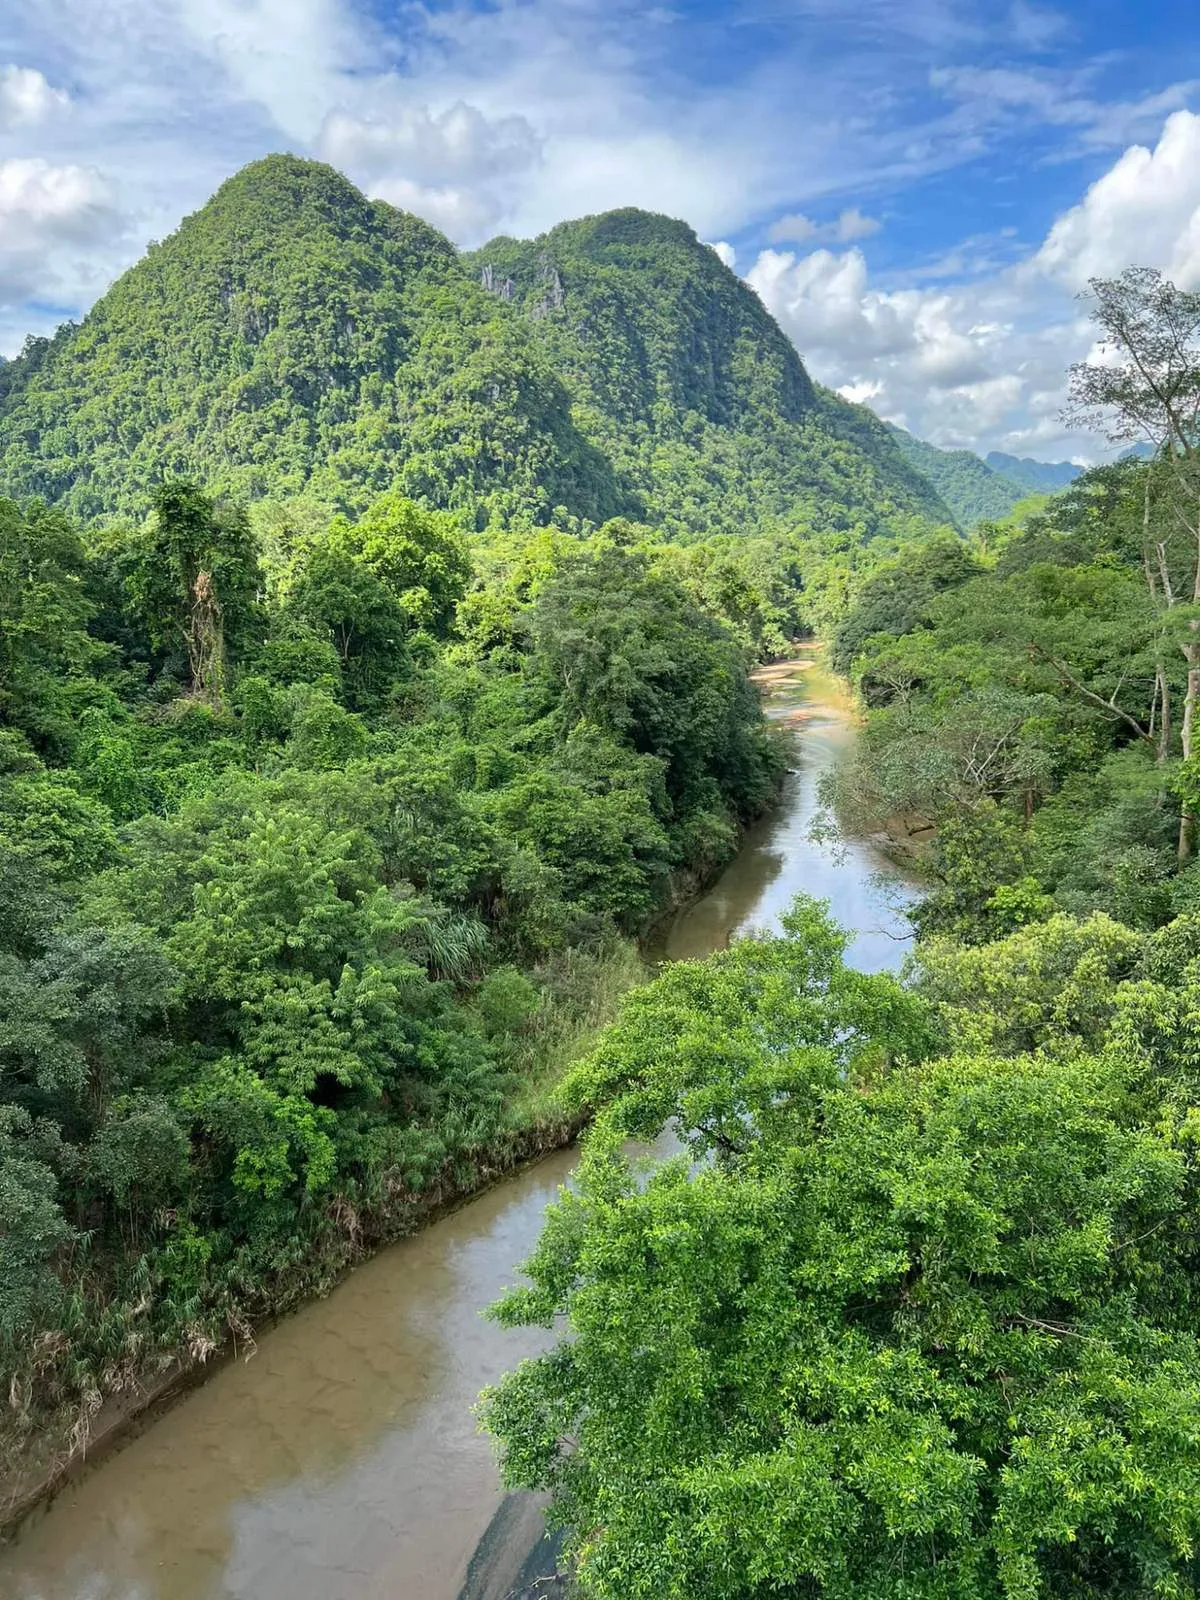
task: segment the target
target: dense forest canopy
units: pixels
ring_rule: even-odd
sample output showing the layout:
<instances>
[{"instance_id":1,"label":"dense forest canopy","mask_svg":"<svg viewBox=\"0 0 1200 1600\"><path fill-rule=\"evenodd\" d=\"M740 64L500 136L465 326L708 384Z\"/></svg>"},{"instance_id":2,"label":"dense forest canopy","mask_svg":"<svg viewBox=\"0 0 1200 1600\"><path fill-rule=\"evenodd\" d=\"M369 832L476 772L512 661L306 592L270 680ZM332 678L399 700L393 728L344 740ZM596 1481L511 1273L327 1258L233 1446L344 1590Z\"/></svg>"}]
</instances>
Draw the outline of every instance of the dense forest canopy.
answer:
<instances>
[{"instance_id":1,"label":"dense forest canopy","mask_svg":"<svg viewBox=\"0 0 1200 1600\"><path fill-rule=\"evenodd\" d=\"M770 803L784 757L766 731L750 681L752 573L744 572L742 627L699 599L704 569L678 570L629 523L613 522L587 537L549 530L472 551L455 519L389 491L362 512L264 545L242 507L172 479L157 488L148 518L81 534L61 510L0 500L0 1353L16 1399L2 1430L10 1453L56 1408L85 1425L100 1396L135 1380L182 1345L203 1352L250 1317L324 1284L372 1238L555 1125L548 1095L561 1062L638 971L630 943L684 875L702 873L729 854L740 825Z\"/></svg>"}]
</instances>

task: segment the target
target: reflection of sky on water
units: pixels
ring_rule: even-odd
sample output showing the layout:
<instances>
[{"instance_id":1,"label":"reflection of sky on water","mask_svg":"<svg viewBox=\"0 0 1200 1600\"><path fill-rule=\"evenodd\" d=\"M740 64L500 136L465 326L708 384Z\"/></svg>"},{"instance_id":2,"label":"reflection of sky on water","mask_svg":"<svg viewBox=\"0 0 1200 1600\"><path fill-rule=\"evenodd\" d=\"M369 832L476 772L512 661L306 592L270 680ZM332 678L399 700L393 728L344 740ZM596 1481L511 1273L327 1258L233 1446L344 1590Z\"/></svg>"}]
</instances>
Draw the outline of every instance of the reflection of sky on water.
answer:
<instances>
[{"instance_id":1,"label":"reflection of sky on water","mask_svg":"<svg viewBox=\"0 0 1200 1600\"><path fill-rule=\"evenodd\" d=\"M902 908L915 899L915 892L878 851L863 841L822 842L810 837L811 826L822 810L819 793L821 779L847 751L855 735L841 709L808 700L806 691L822 692L828 682L814 672L777 687L766 709L777 721L811 705L811 712L797 725L795 770L788 775L780 807L749 830L741 851L703 899L681 911L664 931L653 954L664 959L693 959L725 945L734 934L754 930L776 932L796 895L802 892L830 901L835 919L853 934L847 959L866 972L899 968L910 945L912 931Z\"/></svg>"}]
</instances>

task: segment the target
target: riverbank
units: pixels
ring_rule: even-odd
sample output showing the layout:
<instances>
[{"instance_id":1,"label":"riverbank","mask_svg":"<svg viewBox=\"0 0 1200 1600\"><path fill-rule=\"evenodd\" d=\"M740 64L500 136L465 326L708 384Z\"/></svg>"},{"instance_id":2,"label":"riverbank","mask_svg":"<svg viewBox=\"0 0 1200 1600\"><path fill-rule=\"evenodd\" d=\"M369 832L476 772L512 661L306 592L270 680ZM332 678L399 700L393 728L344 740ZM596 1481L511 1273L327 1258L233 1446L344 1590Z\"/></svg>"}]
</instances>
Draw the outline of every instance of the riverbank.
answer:
<instances>
[{"instance_id":1,"label":"riverbank","mask_svg":"<svg viewBox=\"0 0 1200 1600\"><path fill-rule=\"evenodd\" d=\"M399 1186L383 1195L378 1206L332 1212L316 1253L267 1300L247 1301L228 1310L224 1338L182 1339L174 1350L153 1352L139 1368L122 1375L121 1386L88 1411L72 1410L42 1418L22 1436L0 1430L0 1446L13 1462L0 1486L0 1545L13 1540L29 1517L164 1414L166 1410L230 1361L251 1359L261 1335L314 1297L328 1295L354 1270L378 1252L445 1217L525 1167L575 1143L585 1119L565 1114L557 1102L556 1089L569 1066L614 1015L622 995L647 975L636 947L624 941L604 958L588 957L590 970L572 996L579 1009L568 1021L552 1018L532 1048L520 1086L507 1109L507 1124L488 1146L452 1162L419 1194Z\"/></svg>"},{"instance_id":2,"label":"riverbank","mask_svg":"<svg viewBox=\"0 0 1200 1600\"><path fill-rule=\"evenodd\" d=\"M420 1195L398 1188L377 1207L339 1208L315 1253L269 1299L230 1306L223 1332L180 1341L174 1350L154 1351L142 1364L122 1374L120 1387L93 1405L44 1416L20 1432L0 1424L0 1452L11 1462L0 1485L0 1545L13 1541L28 1518L137 1435L228 1361L251 1358L260 1335L313 1297L327 1295L366 1260L488 1191L526 1166L574 1144L583 1126L582 1118L565 1116L556 1103L557 1086L570 1065L614 1015L622 994L649 975L640 953L661 928L705 892L727 863L722 860L673 874L664 900L637 945L625 941L605 959L578 957L596 964L595 981L587 984L567 1027L536 1043L507 1112L508 1126L485 1148L453 1161Z\"/></svg>"},{"instance_id":3,"label":"riverbank","mask_svg":"<svg viewBox=\"0 0 1200 1600\"><path fill-rule=\"evenodd\" d=\"M102 1467L73 1475L0 1557L0 1591L31 1599L90 1600L99 1592L161 1600L356 1600L412 1593L430 1600L455 1600L471 1572L471 1596L508 1594L531 1570L541 1523L528 1507L504 1509L489 1441L476 1434L471 1409L479 1390L539 1348L537 1342L481 1320L481 1310L498 1296L537 1241L545 1210L574 1166L574 1150L565 1148L493 1176L485 1190L449 1201L440 1216L427 1215L408 1238L345 1271L334 1293L269 1326L253 1361L228 1360L126 1429ZM800 889L826 897L853 934L858 965L895 967L904 954L905 923L876 878L887 865L864 844L831 851L810 836L821 781L855 736L846 701L831 694L821 673L793 660L760 673L773 721L804 728L778 809L748 829L737 856L702 894L659 929L650 958L708 954L741 928L772 928Z\"/></svg>"}]
</instances>

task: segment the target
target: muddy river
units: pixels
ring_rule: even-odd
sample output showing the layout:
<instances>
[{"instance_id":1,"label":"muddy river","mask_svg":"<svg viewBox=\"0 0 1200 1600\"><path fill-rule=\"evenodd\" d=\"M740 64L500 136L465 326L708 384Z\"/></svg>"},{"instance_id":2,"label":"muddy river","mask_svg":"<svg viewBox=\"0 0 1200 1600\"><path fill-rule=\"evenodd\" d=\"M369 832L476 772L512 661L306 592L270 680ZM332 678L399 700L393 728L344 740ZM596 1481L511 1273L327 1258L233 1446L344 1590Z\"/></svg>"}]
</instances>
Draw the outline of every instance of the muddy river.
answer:
<instances>
[{"instance_id":1,"label":"muddy river","mask_svg":"<svg viewBox=\"0 0 1200 1600\"><path fill-rule=\"evenodd\" d=\"M0 1595L13 1600L217 1600L497 1600L515 1588L538 1533L537 1507L525 1497L502 1497L489 1442L476 1433L471 1410L479 1389L540 1345L545 1334L502 1331L480 1317L534 1245L546 1206L571 1172L575 1152L564 1151L540 1162L358 1268L338 1289L263 1334L251 1359L232 1361L29 1522L13 1545L0 1551ZM849 959L867 971L898 967L906 950L905 889L868 844L852 842L835 851L810 839L820 777L852 743L854 728L836 683L804 660L764 675L768 714L796 726L796 762L778 809L749 833L742 849L708 894L665 926L649 953L657 959L687 959L724 946L738 930L773 926L799 890L828 898L838 919L855 934Z\"/></svg>"}]
</instances>

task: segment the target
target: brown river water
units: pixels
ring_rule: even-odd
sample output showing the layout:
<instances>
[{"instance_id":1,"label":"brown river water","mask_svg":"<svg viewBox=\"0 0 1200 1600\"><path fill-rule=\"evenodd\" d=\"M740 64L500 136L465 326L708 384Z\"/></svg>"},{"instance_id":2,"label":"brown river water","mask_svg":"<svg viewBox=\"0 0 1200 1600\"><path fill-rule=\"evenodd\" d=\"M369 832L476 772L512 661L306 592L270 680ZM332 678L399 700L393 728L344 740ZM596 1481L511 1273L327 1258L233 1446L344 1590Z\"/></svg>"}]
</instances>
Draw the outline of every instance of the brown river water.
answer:
<instances>
[{"instance_id":1,"label":"brown river water","mask_svg":"<svg viewBox=\"0 0 1200 1600\"><path fill-rule=\"evenodd\" d=\"M35 1516L0 1557L2 1600L420 1600L500 1600L541 1569L529 1555L541 1532L537 1505L528 1497L502 1495L490 1443L477 1433L471 1410L480 1388L544 1344L544 1332L500 1330L481 1317L536 1242L544 1212L572 1171L576 1153L569 1149L540 1161L356 1269L327 1299L311 1303L262 1334L253 1357L229 1363ZM835 851L810 839L819 779L850 745L855 733L839 687L806 659L763 675L767 714L797 726L796 764L777 810L750 830L738 855L706 895L673 918L648 952L653 959L688 959L722 947L741 929L773 927L800 890L828 898L837 919L855 934L849 958L866 971L896 968L905 954L907 927L901 908L912 894L867 843L852 841Z\"/></svg>"}]
</instances>

